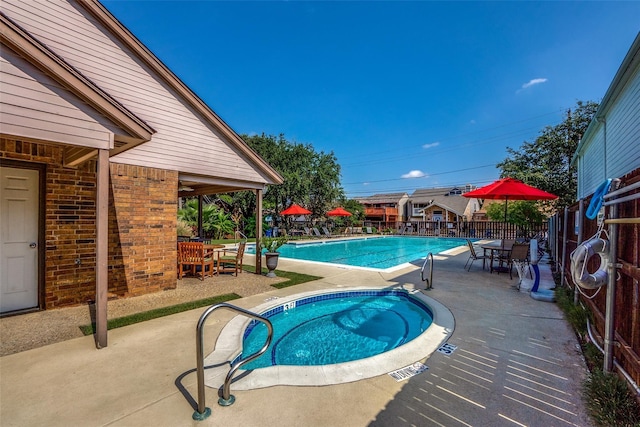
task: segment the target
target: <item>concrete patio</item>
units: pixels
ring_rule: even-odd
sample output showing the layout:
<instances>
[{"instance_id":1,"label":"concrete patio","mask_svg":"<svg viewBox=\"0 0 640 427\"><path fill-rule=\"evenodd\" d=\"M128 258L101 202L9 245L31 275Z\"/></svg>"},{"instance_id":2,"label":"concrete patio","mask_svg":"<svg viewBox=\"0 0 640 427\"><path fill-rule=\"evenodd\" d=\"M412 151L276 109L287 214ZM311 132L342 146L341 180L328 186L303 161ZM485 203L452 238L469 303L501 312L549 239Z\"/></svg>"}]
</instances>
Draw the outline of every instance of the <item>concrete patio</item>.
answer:
<instances>
[{"instance_id":1,"label":"concrete patio","mask_svg":"<svg viewBox=\"0 0 640 427\"><path fill-rule=\"evenodd\" d=\"M95 350L93 337L81 337L0 358L0 425L5 426L272 426L545 426L591 426L579 393L586 369L576 338L556 305L535 300L513 288L518 279L510 280L508 274L490 274L476 261L469 273L463 269L469 251L461 248L450 254L435 256L434 288L424 293L448 307L455 319L455 329L448 342L458 347L451 356L436 352L427 358L417 358L430 368L426 371L399 383L387 374L346 384L317 387L278 386L242 391L231 389L237 402L228 408L217 405L218 390L206 388L206 401L213 414L204 421L192 421L197 399L195 341L195 325L204 308L109 331L109 347ZM281 260L278 268L322 276L321 280L236 300L232 303L246 309L257 306L269 299L317 289L338 289L342 287L385 287L424 288L417 264L389 274ZM212 316L206 327L206 348L211 349L222 328L234 315L222 310ZM541 264L542 272L548 274L548 265Z\"/></svg>"}]
</instances>

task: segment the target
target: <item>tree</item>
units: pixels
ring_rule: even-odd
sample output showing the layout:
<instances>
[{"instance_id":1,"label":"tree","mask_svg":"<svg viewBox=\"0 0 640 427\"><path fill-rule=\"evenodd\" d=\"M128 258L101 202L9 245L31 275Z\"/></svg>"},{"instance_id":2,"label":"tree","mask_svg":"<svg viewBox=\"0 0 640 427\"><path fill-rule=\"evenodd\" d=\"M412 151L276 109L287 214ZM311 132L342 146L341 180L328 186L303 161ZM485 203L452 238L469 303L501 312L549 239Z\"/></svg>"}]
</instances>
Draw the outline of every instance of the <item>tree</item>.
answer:
<instances>
[{"instance_id":1,"label":"tree","mask_svg":"<svg viewBox=\"0 0 640 427\"><path fill-rule=\"evenodd\" d=\"M365 216L365 207L361 203L354 199L349 199L342 202L340 206L343 206L345 210L349 211L352 215L349 219L350 224L359 224L364 220Z\"/></svg>"},{"instance_id":2,"label":"tree","mask_svg":"<svg viewBox=\"0 0 640 427\"><path fill-rule=\"evenodd\" d=\"M242 135L247 144L253 149L268 163L283 176L284 182L280 185L269 185L265 191L263 198L265 211L276 214L293 203L301 204L312 211L311 217L321 217L336 200L344 198L344 192L340 183L340 167L333 152L328 153L315 151L312 145L295 143L287 141L283 135L277 136L261 134L252 136ZM244 194L239 194L233 198L241 205L244 216L248 217L248 210L255 210L255 197Z\"/></svg>"},{"instance_id":3,"label":"tree","mask_svg":"<svg viewBox=\"0 0 640 427\"><path fill-rule=\"evenodd\" d=\"M558 125L545 127L533 143L525 141L518 151L507 146L508 157L497 166L501 169L501 177L512 177L551 193L560 197L551 204L557 209L567 206L575 202L577 194L577 172L575 167L570 164L581 138L591 121L598 107L597 103L591 101L583 102L579 100L573 110L569 109L565 120Z\"/></svg>"},{"instance_id":4,"label":"tree","mask_svg":"<svg viewBox=\"0 0 640 427\"><path fill-rule=\"evenodd\" d=\"M507 215L506 222L523 226L533 222L535 223L543 221L545 217L538 209L534 201L529 201L517 200L515 201L509 201L507 205ZM486 209L488 218L492 221L504 221L504 202L495 202L487 205Z\"/></svg>"}]
</instances>

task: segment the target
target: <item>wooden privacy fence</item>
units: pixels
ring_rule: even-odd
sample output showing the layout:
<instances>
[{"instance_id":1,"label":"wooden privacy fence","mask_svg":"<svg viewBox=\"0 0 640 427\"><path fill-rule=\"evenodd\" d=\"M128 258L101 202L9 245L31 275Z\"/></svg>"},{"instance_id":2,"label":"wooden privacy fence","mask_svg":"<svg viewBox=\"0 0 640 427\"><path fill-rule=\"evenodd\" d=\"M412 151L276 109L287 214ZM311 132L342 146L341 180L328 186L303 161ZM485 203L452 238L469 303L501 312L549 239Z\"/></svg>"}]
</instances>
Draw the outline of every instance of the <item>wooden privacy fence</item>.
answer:
<instances>
[{"instance_id":1,"label":"wooden privacy fence","mask_svg":"<svg viewBox=\"0 0 640 427\"><path fill-rule=\"evenodd\" d=\"M640 215L640 169L621 178L619 188L623 194L605 198L604 230L608 232L608 239L615 249L616 269L615 280L602 288L591 290L579 288L579 301L593 313L593 327L599 346L605 350L605 358L604 371L611 371L614 364L620 373L630 382L637 392L640 381L640 270L639 266L640 252L640 226L638 219ZM576 291L576 285L572 277L570 255L580 243L584 242L595 236L598 231L598 219L591 220L584 216L592 197L588 197L559 213L550 222L552 256L564 283ZM587 264L588 273L593 273L600 267L599 257L593 256ZM606 349L610 348L608 361ZM607 301L610 305L608 311Z\"/></svg>"}]
</instances>

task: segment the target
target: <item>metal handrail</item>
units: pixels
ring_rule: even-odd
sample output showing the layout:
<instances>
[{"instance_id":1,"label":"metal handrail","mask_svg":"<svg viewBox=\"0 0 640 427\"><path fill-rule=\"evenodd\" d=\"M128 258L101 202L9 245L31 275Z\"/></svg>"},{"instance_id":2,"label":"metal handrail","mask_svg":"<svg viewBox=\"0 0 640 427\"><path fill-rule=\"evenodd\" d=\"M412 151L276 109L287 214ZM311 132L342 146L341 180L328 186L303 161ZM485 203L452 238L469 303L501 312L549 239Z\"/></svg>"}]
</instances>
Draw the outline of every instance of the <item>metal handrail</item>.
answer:
<instances>
[{"instance_id":1,"label":"metal handrail","mask_svg":"<svg viewBox=\"0 0 640 427\"><path fill-rule=\"evenodd\" d=\"M218 402L221 406L228 406L234 403L235 397L230 394L230 384L234 374L240 367L262 355L268 349L273 337L273 327L270 321L266 318L250 311L225 303L219 303L208 308L201 316L197 324L196 333L197 382L198 384L198 406L192 417L195 420L200 421L206 419L211 413L211 409L206 407L205 396L204 371L204 324L211 313L220 308L225 308L242 314L255 320L263 322L267 326L268 332L267 340L265 344L259 351L231 366L224 382L222 396Z\"/></svg>"},{"instance_id":2,"label":"metal handrail","mask_svg":"<svg viewBox=\"0 0 640 427\"><path fill-rule=\"evenodd\" d=\"M433 277L433 255L430 251L425 259L425 260L421 269L421 277L422 281L426 282L426 285L425 290L429 290L433 288L432 275ZM428 263L429 267L429 277L425 279L424 273Z\"/></svg>"}]
</instances>

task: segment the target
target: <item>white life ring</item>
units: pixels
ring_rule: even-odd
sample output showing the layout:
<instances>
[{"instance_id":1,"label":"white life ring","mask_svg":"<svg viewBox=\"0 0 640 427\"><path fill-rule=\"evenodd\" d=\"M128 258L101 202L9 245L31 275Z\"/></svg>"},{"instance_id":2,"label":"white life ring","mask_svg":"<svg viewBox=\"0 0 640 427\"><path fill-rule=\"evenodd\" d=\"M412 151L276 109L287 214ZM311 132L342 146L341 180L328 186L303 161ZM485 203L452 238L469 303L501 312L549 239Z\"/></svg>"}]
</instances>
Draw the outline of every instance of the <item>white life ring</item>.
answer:
<instances>
[{"instance_id":1,"label":"white life ring","mask_svg":"<svg viewBox=\"0 0 640 427\"><path fill-rule=\"evenodd\" d=\"M607 274L609 242L601 238L593 238L579 245L571 254L571 271L575 283L585 289L595 289L603 286L607 284ZM586 268L589 259L596 254L600 256L600 267L595 273L589 273Z\"/></svg>"}]
</instances>

